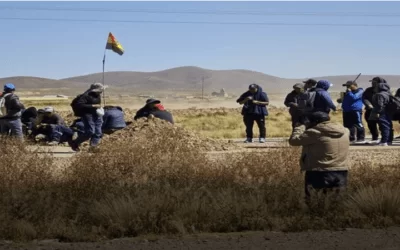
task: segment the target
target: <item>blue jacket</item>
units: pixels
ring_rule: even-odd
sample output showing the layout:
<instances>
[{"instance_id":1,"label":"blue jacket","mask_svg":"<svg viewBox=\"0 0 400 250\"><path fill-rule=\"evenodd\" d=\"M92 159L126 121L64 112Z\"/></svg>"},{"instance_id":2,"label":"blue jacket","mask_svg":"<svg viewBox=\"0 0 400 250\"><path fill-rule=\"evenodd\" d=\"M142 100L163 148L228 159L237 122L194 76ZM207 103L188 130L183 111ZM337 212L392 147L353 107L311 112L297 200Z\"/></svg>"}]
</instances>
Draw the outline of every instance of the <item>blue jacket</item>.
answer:
<instances>
[{"instance_id":1,"label":"blue jacket","mask_svg":"<svg viewBox=\"0 0 400 250\"><path fill-rule=\"evenodd\" d=\"M331 84L329 81L325 80L321 80L317 83L315 92L316 91L313 108L313 112L317 112L319 111L323 112L328 113L332 110L336 111L336 107L333 102L328 92L329 87L330 88Z\"/></svg>"},{"instance_id":2,"label":"blue jacket","mask_svg":"<svg viewBox=\"0 0 400 250\"><path fill-rule=\"evenodd\" d=\"M105 113L103 117L103 122L102 129L119 129L124 128L126 127L126 123L124 119L124 115L123 111L121 107L112 107L105 109Z\"/></svg>"},{"instance_id":3,"label":"blue jacket","mask_svg":"<svg viewBox=\"0 0 400 250\"><path fill-rule=\"evenodd\" d=\"M343 99L342 106L342 108L343 112L358 111L362 111L363 107L363 96L364 90L361 88L360 88L355 91L350 91L346 93Z\"/></svg>"},{"instance_id":4,"label":"blue jacket","mask_svg":"<svg viewBox=\"0 0 400 250\"><path fill-rule=\"evenodd\" d=\"M266 105L261 105L253 104L251 99L245 103L244 104L242 110L242 115L246 115L251 114L267 116L268 115L268 111L267 110ZM240 102L249 96L252 96L254 101L255 100L265 102L269 102L268 96L267 95L259 85L257 85L258 92L254 93L254 94L249 91L246 92L241 95L237 101L238 102Z\"/></svg>"}]
</instances>

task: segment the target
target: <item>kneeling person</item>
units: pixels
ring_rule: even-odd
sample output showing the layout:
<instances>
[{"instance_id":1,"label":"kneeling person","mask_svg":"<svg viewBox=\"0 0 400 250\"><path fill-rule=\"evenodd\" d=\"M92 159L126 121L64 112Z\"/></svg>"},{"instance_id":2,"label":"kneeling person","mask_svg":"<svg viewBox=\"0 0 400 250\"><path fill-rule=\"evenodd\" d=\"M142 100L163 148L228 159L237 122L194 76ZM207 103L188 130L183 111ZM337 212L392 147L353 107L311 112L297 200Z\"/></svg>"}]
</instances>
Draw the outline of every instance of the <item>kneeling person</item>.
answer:
<instances>
[{"instance_id":1,"label":"kneeling person","mask_svg":"<svg viewBox=\"0 0 400 250\"><path fill-rule=\"evenodd\" d=\"M309 198L311 189L323 190L326 194L327 190L343 188L347 186L348 165L349 137L349 131L342 126L331 122L329 115L325 112L315 112L308 116L310 123L308 128L299 124L295 127L289 140L290 146L302 146L302 152L300 162L301 170L305 172L305 193L307 198Z\"/></svg>"},{"instance_id":2,"label":"kneeling person","mask_svg":"<svg viewBox=\"0 0 400 250\"><path fill-rule=\"evenodd\" d=\"M160 100L152 99L148 99L145 106L137 111L136 116L135 114L134 120L136 120L144 117L148 118L152 118L155 117L169 122L173 124L174 124L174 122L172 114L166 110L165 109Z\"/></svg>"},{"instance_id":3,"label":"kneeling person","mask_svg":"<svg viewBox=\"0 0 400 250\"><path fill-rule=\"evenodd\" d=\"M105 112L103 118L103 122L102 129L103 133L108 134L110 134L118 130L122 129L126 127L126 123L124 119L124 114L122 108L118 106L107 106L105 107L104 108Z\"/></svg>"}]
</instances>

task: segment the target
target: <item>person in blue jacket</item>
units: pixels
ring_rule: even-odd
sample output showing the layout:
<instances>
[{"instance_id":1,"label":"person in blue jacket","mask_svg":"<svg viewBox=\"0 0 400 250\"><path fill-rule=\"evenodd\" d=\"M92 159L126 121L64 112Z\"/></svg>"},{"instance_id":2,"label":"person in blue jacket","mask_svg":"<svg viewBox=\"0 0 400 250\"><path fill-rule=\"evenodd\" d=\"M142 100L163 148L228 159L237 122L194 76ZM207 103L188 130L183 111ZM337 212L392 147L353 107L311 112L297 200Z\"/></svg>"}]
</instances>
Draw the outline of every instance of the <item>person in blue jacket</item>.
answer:
<instances>
[{"instance_id":1,"label":"person in blue jacket","mask_svg":"<svg viewBox=\"0 0 400 250\"><path fill-rule=\"evenodd\" d=\"M260 135L259 140L260 143L265 143L266 133L265 122L265 118L268 114L266 106L270 103L267 95L258 84L252 84L249 86L249 90L244 93L237 99L237 103L243 104L242 112L243 118L244 123L246 127L246 139L245 143L251 143L253 138L253 127L255 121L258 126Z\"/></svg>"},{"instance_id":2,"label":"person in blue jacket","mask_svg":"<svg viewBox=\"0 0 400 250\"><path fill-rule=\"evenodd\" d=\"M328 114L329 114L331 110L336 111L336 107L333 102L328 92L328 90L333 84L331 83L327 80L319 80L317 83L315 92L316 92L313 103L313 112L324 112Z\"/></svg>"},{"instance_id":3,"label":"person in blue jacket","mask_svg":"<svg viewBox=\"0 0 400 250\"><path fill-rule=\"evenodd\" d=\"M357 83L353 81L347 81L343 86L347 88L343 100L337 100L342 102L343 118L343 125L350 130L350 139L349 137L351 143L357 143L362 144L366 143L365 138L365 130L362 121L363 100L363 96L364 90L361 88L359 88Z\"/></svg>"},{"instance_id":4,"label":"person in blue jacket","mask_svg":"<svg viewBox=\"0 0 400 250\"><path fill-rule=\"evenodd\" d=\"M109 134L126 127L126 123L124 119L124 115L123 110L121 107L117 106L108 106L104 107L105 112L103 118L102 130L104 134Z\"/></svg>"}]
</instances>

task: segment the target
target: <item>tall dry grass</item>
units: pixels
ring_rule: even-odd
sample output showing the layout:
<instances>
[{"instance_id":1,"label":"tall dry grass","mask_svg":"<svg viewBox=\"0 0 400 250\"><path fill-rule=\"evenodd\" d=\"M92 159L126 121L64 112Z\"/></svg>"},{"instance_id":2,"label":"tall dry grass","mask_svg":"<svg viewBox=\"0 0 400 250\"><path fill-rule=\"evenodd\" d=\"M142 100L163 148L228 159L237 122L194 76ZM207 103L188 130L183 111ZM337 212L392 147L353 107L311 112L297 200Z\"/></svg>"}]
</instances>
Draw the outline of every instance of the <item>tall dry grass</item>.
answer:
<instances>
[{"instance_id":1,"label":"tall dry grass","mask_svg":"<svg viewBox=\"0 0 400 250\"><path fill-rule=\"evenodd\" d=\"M399 224L398 198L400 178L400 169L394 166L369 167L367 161L353 167L350 176L350 186L340 201L321 198L313 200L309 208L303 204L303 177L298 168L299 148L270 150L271 152L234 154L224 158L212 158L183 143L180 137L171 138L167 133L160 137L149 136L145 141L129 142L117 144L106 143L95 153L82 153L72 159L70 167L58 172L51 158L27 152L21 144L3 138L0 142L2 157L0 167L0 238L24 241L39 238L57 238L64 241L93 240L149 234L182 234L204 232L226 232L250 230L274 230L293 231L343 228L348 227L379 227Z\"/></svg>"}]
</instances>

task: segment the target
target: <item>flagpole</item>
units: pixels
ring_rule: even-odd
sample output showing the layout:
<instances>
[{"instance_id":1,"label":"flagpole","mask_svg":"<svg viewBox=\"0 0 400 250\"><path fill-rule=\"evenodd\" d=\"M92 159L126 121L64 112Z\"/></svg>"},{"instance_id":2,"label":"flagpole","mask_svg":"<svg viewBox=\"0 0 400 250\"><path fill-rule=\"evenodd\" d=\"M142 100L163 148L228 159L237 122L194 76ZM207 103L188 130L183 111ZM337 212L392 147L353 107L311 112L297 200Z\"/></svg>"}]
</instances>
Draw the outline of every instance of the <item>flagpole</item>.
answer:
<instances>
[{"instance_id":1,"label":"flagpole","mask_svg":"<svg viewBox=\"0 0 400 250\"><path fill-rule=\"evenodd\" d=\"M103 88L105 85L105 65L106 53L106 49L104 50L103 63L102 79ZM104 106L106 105L105 94L105 89L104 87L103 94L103 100Z\"/></svg>"}]
</instances>

